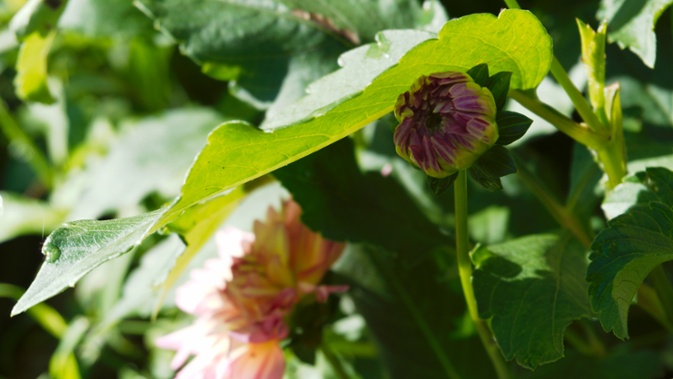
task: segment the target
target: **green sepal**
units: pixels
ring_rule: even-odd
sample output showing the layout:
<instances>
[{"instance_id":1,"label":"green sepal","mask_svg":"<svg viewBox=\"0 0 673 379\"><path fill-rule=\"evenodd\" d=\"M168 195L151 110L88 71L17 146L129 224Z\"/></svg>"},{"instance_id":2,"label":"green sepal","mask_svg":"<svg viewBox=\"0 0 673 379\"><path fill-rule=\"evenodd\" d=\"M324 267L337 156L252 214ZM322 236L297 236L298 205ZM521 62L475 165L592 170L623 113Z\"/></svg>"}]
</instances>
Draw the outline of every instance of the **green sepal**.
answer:
<instances>
[{"instance_id":1,"label":"green sepal","mask_svg":"<svg viewBox=\"0 0 673 379\"><path fill-rule=\"evenodd\" d=\"M471 68L467 73L473 80L476 83L483 87L487 86L489 79L489 75L488 66L486 63L482 63Z\"/></svg>"},{"instance_id":2,"label":"green sepal","mask_svg":"<svg viewBox=\"0 0 673 379\"><path fill-rule=\"evenodd\" d=\"M499 72L488 78L485 85L491 92L495 101L497 111L500 112L505 106L510 86L510 81L513 73L504 71L503 72Z\"/></svg>"},{"instance_id":3,"label":"green sepal","mask_svg":"<svg viewBox=\"0 0 673 379\"><path fill-rule=\"evenodd\" d=\"M496 122L498 126L499 137L495 144L500 145L508 145L522 137L527 131L532 123L532 120L521 114L509 111L499 111L496 116Z\"/></svg>"},{"instance_id":4,"label":"green sepal","mask_svg":"<svg viewBox=\"0 0 673 379\"><path fill-rule=\"evenodd\" d=\"M488 190L492 191L499 190L503 188L499 178L516 172L517 171L514 159L507 149L496 144L474 163L468 170L471 178Z\"/></svg>"},{"instance_id":5,"label":"green sepal","mask_svg":"<svg viewBox=\"0 0 673 379\"><path fill-rule=\"evenodd\" d=\"M454 174L447 177L442 178L438 178L427 176L427 182L430 189L432 193L436 196L438 196L443 193L451 187L455 181L457 177L458 173L454 173Z\"/></svg>"}]
</instances>

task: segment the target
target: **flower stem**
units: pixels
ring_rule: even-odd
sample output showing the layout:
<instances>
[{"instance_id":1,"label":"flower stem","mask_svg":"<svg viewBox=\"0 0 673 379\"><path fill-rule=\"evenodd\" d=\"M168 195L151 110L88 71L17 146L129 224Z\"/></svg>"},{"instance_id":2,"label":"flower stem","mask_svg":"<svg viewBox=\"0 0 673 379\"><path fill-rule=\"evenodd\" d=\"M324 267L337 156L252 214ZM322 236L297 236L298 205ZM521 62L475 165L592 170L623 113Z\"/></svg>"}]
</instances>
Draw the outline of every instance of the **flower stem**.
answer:
<instances>
[{"instance_id":1,"label":"flower stem","mask_svg":"<svg viewBox=\"0 0 673 379\"><path fill-rule=\"evenodd\" d=\"M472 264L469 255L468 221L467 188L467 174L465 170L460 170L458 174L457 178L454 184L456 232L456 249L459 273L465 299L467 304L469 315L473 322L486 351L494 367L499 379L506 379L510 378L510 372L499 350L487 325L478 315L477 303L471 281L472 277Z\"/></svg>"}]
</instances>

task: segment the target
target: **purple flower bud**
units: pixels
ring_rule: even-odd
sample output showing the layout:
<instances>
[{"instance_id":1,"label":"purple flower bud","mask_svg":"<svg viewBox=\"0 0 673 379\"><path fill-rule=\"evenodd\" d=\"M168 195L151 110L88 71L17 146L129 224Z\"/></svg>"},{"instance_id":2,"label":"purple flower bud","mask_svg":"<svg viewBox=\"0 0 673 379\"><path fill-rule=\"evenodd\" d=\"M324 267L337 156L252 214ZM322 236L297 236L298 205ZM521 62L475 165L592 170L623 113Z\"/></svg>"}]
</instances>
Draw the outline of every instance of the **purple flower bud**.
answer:
<instances>
[{"instance_id":1,"label":"purple flower bud","mask_svg":"<svg viewBox=\"0 0 673 379\"><path fill-rule=\"evenodd\" d=\"M398 97L395 107L395 115L400 122L395 131L394 138L397 153L403 158L423 170L427 175L437 178L442 178L453 174L460 170L468 168L498 140L498 130L496 122L496 105L490 90L475 83L468 74L460 72L444 72L421 77L412 85L411 89Z\"/></svg>"}]
</instances>

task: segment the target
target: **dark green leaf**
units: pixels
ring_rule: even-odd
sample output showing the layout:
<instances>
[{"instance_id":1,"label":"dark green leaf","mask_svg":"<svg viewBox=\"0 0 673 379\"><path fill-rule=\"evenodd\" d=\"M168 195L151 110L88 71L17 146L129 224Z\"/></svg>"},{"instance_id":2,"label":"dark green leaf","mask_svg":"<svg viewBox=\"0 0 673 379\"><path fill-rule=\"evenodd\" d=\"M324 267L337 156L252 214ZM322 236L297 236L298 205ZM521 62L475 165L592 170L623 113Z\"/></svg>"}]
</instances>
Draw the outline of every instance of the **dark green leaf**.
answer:
<instances>
[{"instance_id":1,"label":"dark green leaf","mask_svg":"<svg viewBox=\"0 0 673 379\"><path fill-rule=\"evenodd\" d=\"M483 87L486 86L489 79L489 75L488 64L483 63L470 68L466 73L478 84Z\"/></svg>"},{"instance_id":2,"label":"dark green leaf","mask_svg":"<svg viewBox=\"0 0 673 379\"><path fill-rule=\"evenodd\" d=\"M504 71L495 74L489 78L485 85L491 92L494 98L498 112L500 113L504 107L506 102L510 86L510 81L513 73Z\"/></svg>"},{"instance_id":3,"label":"dark green leaf","mask_svg":"<svg viewBox=\"0 0 673 379\"><path fill-rule=\"evenodd\" d=\"M650 351L633 351L625 349L615 349L613 353L606 357L595 358L575 353L556 363L541 367L520 377L524 379L556 379L579 378L604 379L655 379L662 378L664 369L663 362L658 353Z\"/></svg>"},{"instance_id":4,"label":"dark green leaf","mask_svg":"<svg viewBox=\"0 0 673 379\"><path fill-rule=\"evenodd\" d=\"M507 149L496 144L474 163L468 170L471 178L490 191L503 189L499 178L516 172L516 165L513 158Z\"/></svg>"},{"instance_id":5,"label":"dark green leaf","mask_svg":"<svg viewBox=\"0 0 673 379\"><path fill-rule=\"evenodd\" d=\"M572 321L593 315L587 294L588 286L584 279L586 268L586 251L579 243L567 236L548 235L532 235L497 245L482 247L471 254L476 267L473 280L480 316L491 320L491 327L506 360L516 359L519 364L533 369L540 365L558 360L564 356L563 332Z\"/></svg>"},{"instance_id":6,"label":"dark green leaf","mask_svg":"<svg viewBox=\"0 0 673 379\"><path fill-rule=\"evenodd\" d=\"M377 173L362 174L355 161L353 143L349 138L341 141L273 173L292 194L294 198L303 208L302 220L311 228L320 232L330 239L374 244L390 250L416 254L451 242L418 209L399 184L391 177L386 178Z\"/></svg>"},{"instance_id":7,"label":"dark green leaf","mask_svg":"<svg viewBox=\"0 0 673 379\"><path fill-rule=\"evenodd\" d=\"M427 182L430 189L432 193L436 196L438 196L450 188L456 179L457 177L457 173L444 178L436 178L427 176Z\"/></svg>"},{"instance_id":8,"label":"dark green leaf","mask_svg":"<svg viewBox=\"0 0 673 379\"><path fill-rule=\"evenodd\" d=\"M593 307L599 314L599 318L606 331L613 331L618 338L628 338L628 310L640 285L653 268L662 263L673 259L673 211L670 200L672 192L673 173L663 168L647 168L647 185L656 196L657 201L636 205L609 222L609 226L598 234L592 244L591 263L588 270L587 279L590 283L590 292ZM647 200L652 200L652 196L647 196Z\"/></svg>"},{"instance_id":9,"label":"dark green leaf","mask_svg":"<svg viewBox=\"0 0 673 379\"><path fill-rule=\"evenodd\" d=\"M499 137L495 144L502 145L507 145L517 140L523 136L529 128L532 123L532 120L525 116L519 113L508 111L498 111L496 118L496 122L498 126Z\"/></svg>"}]
</instances>

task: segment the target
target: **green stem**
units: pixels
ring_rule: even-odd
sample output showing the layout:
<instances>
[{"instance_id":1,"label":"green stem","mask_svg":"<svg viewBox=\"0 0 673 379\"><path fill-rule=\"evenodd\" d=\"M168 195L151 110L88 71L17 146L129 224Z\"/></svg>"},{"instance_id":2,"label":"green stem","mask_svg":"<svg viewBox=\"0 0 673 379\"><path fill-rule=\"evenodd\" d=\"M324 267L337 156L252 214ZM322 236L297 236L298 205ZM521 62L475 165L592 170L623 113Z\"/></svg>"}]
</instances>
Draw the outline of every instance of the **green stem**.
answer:
<instances>
[{"instance_id":1,"label":"green stem","mask_svg":"<svg viewBox=\"0 0 673 379\"><path fill-rule=\"evenodd\" d=\"M472 264L469 255L468 221L467 188L467 174L465 170L460 170L458 174L457 178L454 184L455 198L456 242L457 256L459 273L464 296L467 304L469 314L478 332L480 338L485 349L491 360L499 379L507 379L511 376L509 370L499 350L487 325L478 315L477 303L471 281L472 277Z\"/></svg>"},{"instance_id":2,"label":"green stem","mask_svg":"<svg viewBox=\"0 0 673 379\"><path fill-rule=\"evenodd\" d=\"M47 189L51 189L53 185L53 172L46 158L32 140L17 124L10 114L4 101L0 100L0 128L10 142L18 145L24 158L33 168L40 180Z\"/></svg>"},{"instance_id":3,"label":"green stem","mask_svg":"<svg viewBox=\"0 0 673 379\"><path fill-rule=\"evenodd\" d=\"M511 90L508 95L523 106L578 142L590 148L595 150L599 147L603 146L609 139L608 135L599 134L583 125L577 123L548 105L536 98L520 90Z\"/></svg>"},{"instance_id":4,"label":"green stem","mask_svg":"<svg viewBox=\"0 0 673 379\"><path fill-rule=\"evenodd\" d=\"M320 349L325 357L329 363L336 377L340 379L350 379L350 375L346 371L338 357L334 353L324 342L320 344Z\"/></svg>"},{"instance_id":5,"label":"green stem","mask_svg":"<svg viewBox=\"0 0 673 379\"><path fill-rule=\"evenodd\" d=\"M650 274L653 286L664 310L669 325L673 324L673 288L666 272L662 265L657 265Z\"/></svg>"},{"instance_id":6,"label":"green stem","mask_svg":"<svg viewBox=\"0 0 673 379\"><path fill-rule=\"evenodd\" d=\"M504 1L508 8L513 9L521 9L517 1L518 0L504 0Z\"/></svg>"},{"instance_id":7,"label":"green stem","mask_svg":"<svg viewBox=\"0 0 673 379\"><path fill-rule=\"evenodd\" d=\"M578 218L565 207L552 195L550 190L542 183L527 169L525 165L517 163L518 176L533 193L557 222L563 227L568 230L587 248L591 245L593 238L582 224ZM522 160L516 159L519 163Z\"/></svg>"},{"instance_id":8,"label":"green stem","mask_svg":"<svg viewBox=\"0 0 673 379\"><path fill-rule=\"evenodd\" d=\"M551 64L550 71L552 75L565 91L567 93L584 122L594 131L603 132L607 132L607 126L601 123L589 103L576 86L571 81L567 73L558 60L554 57Z\"/></svg>"}]
</instances>

